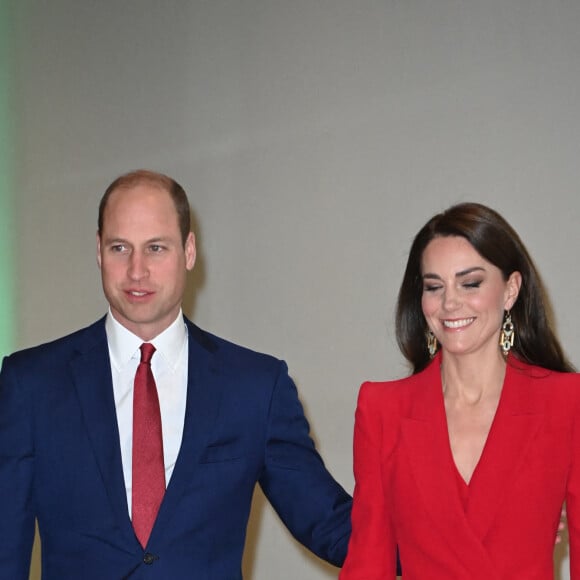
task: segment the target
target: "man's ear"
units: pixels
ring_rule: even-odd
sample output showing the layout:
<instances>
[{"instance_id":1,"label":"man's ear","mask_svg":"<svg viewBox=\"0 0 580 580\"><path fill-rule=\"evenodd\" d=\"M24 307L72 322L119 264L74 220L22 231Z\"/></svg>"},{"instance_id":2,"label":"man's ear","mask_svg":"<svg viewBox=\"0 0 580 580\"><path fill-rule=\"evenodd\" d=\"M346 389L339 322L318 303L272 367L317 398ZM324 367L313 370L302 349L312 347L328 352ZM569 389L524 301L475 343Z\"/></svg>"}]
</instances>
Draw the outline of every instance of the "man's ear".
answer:
<instances>
[{"instance_id":1,"label":"man's ear","mask_svg":"<svg viewBox=\"0 0 580 580\"><path fill-rule=\"evenodd\" d=\"M96 255L97 263L100 270L101 267L101 240L99 232L97 232L96 237L96 251L97 251Z\"/></svg>"},{"instance_id":2,"label":"man's ear","mask_svg":"<svg viewBox=\"0 0 580 580\"><path fill-rule=\"evenodd\" d=\"M186 262L186 270L192 270L195 264L196 258L196 250L195 237L192 231L187 236L184 247Z\"/></svg>"}]
</instances>

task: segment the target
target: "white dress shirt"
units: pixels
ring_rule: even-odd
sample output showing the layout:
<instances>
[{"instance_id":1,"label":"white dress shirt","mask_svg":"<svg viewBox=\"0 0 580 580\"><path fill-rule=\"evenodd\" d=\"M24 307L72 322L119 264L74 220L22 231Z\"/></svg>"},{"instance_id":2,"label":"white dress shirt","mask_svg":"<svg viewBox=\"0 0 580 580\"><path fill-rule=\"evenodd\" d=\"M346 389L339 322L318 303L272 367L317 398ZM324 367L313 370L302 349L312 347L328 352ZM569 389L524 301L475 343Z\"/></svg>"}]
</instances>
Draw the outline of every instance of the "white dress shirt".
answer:
<instances>
[{"instance_id":1,"label":"white dress shirt","mask_svg":"<svg viewBox=\"0 0 580 580\"><path fill-rule=\"evenodd\" d=\"M176 320L164 331L149 342L154 345L156 350L151 360L151 365L157 388L161 415L166 487L169 482L176 462L182 440L187 392L188 360L188 335L181 310ZM109 310L105 324L111 365L114 396L119 433L122 462L129 514L131 517L133 391L135 374L141 357L140 346L144 341L116 321Z\"/></svg>"}]
</instances>

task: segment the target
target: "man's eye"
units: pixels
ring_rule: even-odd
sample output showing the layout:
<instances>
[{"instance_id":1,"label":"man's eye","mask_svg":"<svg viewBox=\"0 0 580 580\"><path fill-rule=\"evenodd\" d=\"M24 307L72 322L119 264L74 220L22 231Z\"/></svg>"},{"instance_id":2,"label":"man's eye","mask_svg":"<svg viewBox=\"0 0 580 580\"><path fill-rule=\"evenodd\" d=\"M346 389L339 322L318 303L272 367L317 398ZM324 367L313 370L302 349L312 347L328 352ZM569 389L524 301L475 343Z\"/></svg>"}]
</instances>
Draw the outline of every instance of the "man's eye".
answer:
<instances>
[{"instance_id":1,"label":"man's eye","mask_svg":"<svg viewBox=\"0 0 580 580\"><path fill-rule=\"evenodd\" d=\"M162 251L163 249L164 248L160 245L154 244L150 246L150 251L153 253L158 253Z\"/></svg>"},{"instance_id":2,"label":"man's eye","mask_svg":"<svg viewBox=\"0 0 580 580\"><path fill-rule=\"evenodd\" d=\"M111 251L115 253L121 253L126 250L126 246L125 246L121 244L116 244L112 246L111 247Z\"/></svg>"}]
</instances>

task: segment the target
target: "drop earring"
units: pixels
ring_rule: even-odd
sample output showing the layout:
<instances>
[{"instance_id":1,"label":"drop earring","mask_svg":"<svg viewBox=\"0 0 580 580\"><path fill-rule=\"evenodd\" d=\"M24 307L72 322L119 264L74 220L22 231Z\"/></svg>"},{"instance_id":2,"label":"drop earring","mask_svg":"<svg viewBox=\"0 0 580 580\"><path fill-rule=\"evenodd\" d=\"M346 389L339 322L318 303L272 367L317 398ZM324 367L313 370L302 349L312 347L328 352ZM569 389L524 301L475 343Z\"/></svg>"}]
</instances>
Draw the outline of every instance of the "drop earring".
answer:
<instances>
[{"instance_id":1,"label":"drop earring","mask_svg":"<svg viewBox=\"0 0 580 580\"><path fill-rule=\"evenodd\" d=\"M510 312L506 310L504 316L504 320L501 329L499 344L501 349L504 356L507 356L514 344L515 332L514 324L513 324Z\"/></svg>"},{"instance_id":2,"label":"drop earring","mask_svg":"<svg viewBox=\"0 0 580 580\"><path fill-rule=\"evenodd\" d=\"M438 343L436 338L432 331L428 330L425 334L426 334L427 344L427 349L431 358L435 357L438 347Z\"/></svg>"}]
</instances>

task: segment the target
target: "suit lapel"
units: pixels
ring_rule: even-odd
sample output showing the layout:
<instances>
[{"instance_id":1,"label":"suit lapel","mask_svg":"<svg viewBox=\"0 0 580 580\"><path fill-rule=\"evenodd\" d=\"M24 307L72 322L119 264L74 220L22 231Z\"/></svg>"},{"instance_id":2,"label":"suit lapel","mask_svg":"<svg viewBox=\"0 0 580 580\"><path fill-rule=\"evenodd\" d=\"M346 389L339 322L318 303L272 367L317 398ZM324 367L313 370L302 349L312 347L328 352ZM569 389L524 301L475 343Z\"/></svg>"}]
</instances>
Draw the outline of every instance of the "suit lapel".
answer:
<instances>
[{"instance_id":1,"label":"suit lapel","mask_svg":"<svg viewBox=\"0 0 580 580\"><path fill-rule=\"evenodd\" d=\"M125 534L135 539L129 517L123 473L118 428L115 407L108 349L103 319L88 330L89 333L77 357L71 360L70 366L88 436L102 476L103 483L120 526Z\"/></svg>"},{"instance_id":2,"label":"suit lapel","mask_svg":"<svg viewBox=\"0 0 580 580\"><path fill-rule=\"evenodd\" d=\"M112 508L116 515L120 528L130 541L138 544L129 518L122 464L108 348L104 323L103 319L88 329L78 355L70 361L71 376L74 382L87 432ZM205 449L218 413L223 386L215 355L216 345L210 338L188 320L188 380L185 419L181 446L173 473L150 538L151 543L162 537L162 531L167 525L191 479Z\"/></svg>"},{"instance_id":3,"label":"suit lapel","mask_svg":"<svg viewBox=\"0 0 580 580\"><path fill-rule=\"evenodd\" d=\"M191 483L202 454L206 447L218 414L223 385L214 352L217 347L196 327L188 321L188 344L189 358L187 396L182 442L173 473L152 532L151 541L156 541L157 537L161 537L162 531L168 524L183 494Z\"/></svg>"}]
</instances>

